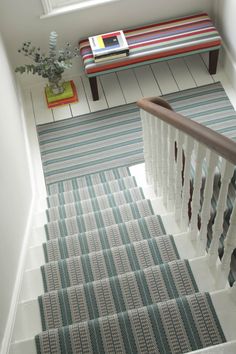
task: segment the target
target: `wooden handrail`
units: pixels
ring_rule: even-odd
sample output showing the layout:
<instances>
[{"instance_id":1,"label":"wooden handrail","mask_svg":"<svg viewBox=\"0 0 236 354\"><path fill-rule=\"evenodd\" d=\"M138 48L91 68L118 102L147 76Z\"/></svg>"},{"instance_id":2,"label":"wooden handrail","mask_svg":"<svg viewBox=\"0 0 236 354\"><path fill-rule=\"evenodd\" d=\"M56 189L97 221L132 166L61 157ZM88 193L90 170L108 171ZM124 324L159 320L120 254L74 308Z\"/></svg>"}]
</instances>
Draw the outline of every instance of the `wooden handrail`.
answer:
<instances>
[{"instance_id":1,"label":"wooden handrail","mask_svg":"<svg viewBox=\"0 0 236 354\"><path fill-rule=\"evenodd\" d=\"M210 149L214 151L236 166L236 142L216 132L211 129L196 122L179 114L172 110L171 106L163 98L155 97L150 98L144 98L137 101L137 104L140 108L167 123L171 125L190 136Z\"/></svg>"}]
</instances>

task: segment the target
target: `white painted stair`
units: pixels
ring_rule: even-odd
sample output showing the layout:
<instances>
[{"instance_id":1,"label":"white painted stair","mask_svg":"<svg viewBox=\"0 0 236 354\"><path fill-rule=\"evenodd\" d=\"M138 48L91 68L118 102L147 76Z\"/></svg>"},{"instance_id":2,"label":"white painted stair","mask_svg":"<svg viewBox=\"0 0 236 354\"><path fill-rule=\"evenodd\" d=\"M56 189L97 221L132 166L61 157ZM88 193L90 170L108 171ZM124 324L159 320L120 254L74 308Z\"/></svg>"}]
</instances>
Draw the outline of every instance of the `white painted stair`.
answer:
<instances>
[{"instance_id":1,"label":"white painted stair","mask_svg":"<svg viewBox=\"0 0 236 354\"><path fill-rule=\"evenodd\" d=\"M151 199L152 204L155 214L160 214L167 234L172 234L180 257L180 259L188 259L193 274L200 292L210 292L213 304L228 343L196 351L196 353L233 353L236 346L235 342L236 338L235 330L236 320L236 294L235 287L230 288L222 282L218 281L222 274L220 267L220 260L217 267L212 267L209 257L198 245L196 240L191 240L190 231L182 232L176 222L174 213L168 211L164 205L162 198L157 198L152 189L146 182L144 164L130 167L131 174L136 178L137 184L143 188L145 197ZM36 226L31 244L28 250L27 263L23 281L21 295L16 318L12 343L10 353L21 354L36 354L34 336L42 330L40 314L37 297L44 292L43 283L40 270L40 266L45 263L43 250L41 243L46 241L46 234L43 226L46 221L46 215L43 211L36 219Z\"/></svg>"}]
</instances>

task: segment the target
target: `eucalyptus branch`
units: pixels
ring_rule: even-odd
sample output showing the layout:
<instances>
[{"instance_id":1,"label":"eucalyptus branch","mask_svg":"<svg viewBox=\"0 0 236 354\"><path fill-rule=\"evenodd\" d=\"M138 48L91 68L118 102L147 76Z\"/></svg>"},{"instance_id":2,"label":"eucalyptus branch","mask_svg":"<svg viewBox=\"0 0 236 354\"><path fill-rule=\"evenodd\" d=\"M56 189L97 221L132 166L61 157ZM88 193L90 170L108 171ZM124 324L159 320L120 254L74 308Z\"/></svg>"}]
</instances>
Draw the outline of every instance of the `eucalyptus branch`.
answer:
<instances>
[{"instance_id":1,"label":"eucalyptus branch","mask_svg":"<svg viewBox=\"0 0 236 354\"><path fill-rule=\"evenodd\" d=\"M57 33L54 31L49 34L49 50L48 55L42 53L40 47L33 46L30 41L24 42L21 48L18 52L29 58L33 63L20 66L15 69L15 72L24 73L29 73L36 74L43 77L48 79L50 83L54 83L59 81L64 70L72 67L72 59L79 55L79 48L72 48L72 46L68 41L63 48L57 50Z\"/></svg>"}]
</instances>

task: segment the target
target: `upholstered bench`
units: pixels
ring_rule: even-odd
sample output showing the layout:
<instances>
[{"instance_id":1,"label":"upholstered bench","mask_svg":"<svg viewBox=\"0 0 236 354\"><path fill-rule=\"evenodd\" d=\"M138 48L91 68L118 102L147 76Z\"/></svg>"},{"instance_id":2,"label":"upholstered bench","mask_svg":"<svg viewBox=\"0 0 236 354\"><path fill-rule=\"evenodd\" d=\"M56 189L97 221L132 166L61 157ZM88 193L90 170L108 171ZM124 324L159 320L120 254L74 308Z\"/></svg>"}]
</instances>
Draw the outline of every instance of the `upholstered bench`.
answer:
<instances>
[{"instance_id":1,"label":"upholstered bench","mask_svg":"<svg viewBox=\"0 0 236 354\"><path fill-rule=\"evenodd\" d=\"M129 56L95 64L90 46L87 38L79 42L80 51L83 61L86 73L89 78L93 100L98 100L97 76L108 73L165 60L182 56L205 52L209 52L209 71L211 75L216 73L219 49L221 44L221 39L219 34L208 15L204 13L188 16L148 25L132 29L123 30L130 48Z\"/></svg>"}]
</instances>

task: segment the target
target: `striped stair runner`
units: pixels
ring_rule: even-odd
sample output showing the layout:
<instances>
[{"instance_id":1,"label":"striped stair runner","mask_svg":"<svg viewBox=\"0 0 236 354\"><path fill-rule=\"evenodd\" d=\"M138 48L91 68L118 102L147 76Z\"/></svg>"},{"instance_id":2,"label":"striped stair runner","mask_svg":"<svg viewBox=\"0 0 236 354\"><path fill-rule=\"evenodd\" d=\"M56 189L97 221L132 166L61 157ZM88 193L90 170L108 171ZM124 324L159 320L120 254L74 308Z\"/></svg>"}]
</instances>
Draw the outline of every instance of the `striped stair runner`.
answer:
<instances>
[{"instance_id":1,"label":"striped stair runner","mask_svg":"<svg viewBox=\"0 0 236 354\"><path fill-rule=\"evenodd\" d=\"M140 241L125 245L105 250L84 255L77 257L73 257L45 264L41 268L45 291L48 291L89 282L126 273L127 272L143 269L151 266L175 260L179 258L177 250L172 236L161 236L151 239Z\"/></svg>"},{"instance_id":2,"label":"striped stair runner","mask_svg":"<svg viewBox=\"0 0 236 354\"><path fill-rule=\"evenodd\" d=\"M104 195L96 198L88 199L80 201L74 201L73 203L63 204L58 206L52 207L47 210L47 215L48 221L56 220L62 218L68 218L74 216L88 213L92 211L97 211L106 209L129 203L136 202L136 201L144 199L144 195L141 188L134 188L111 194Z\"/></svg>"},{"instance_id":3,"label":"striped stair runner","mask_svg":"<svg viewBox=\"0 0 236 354\"><path fill-rule=\"evenodd\" d=\"M126 167L121 167L119 168L114 169L98 172L100 173L89 174L91 175L86 175L82 177L74 178L68 180L62 181L56 183L52 183L48 185L48 195L60 193L71 190L83 188L91 186L91 187L97 184L99 184L126 177L129 177L130 175L129 169Z\"/></svg>"},{"instance_id":4,"label":"striped stair runner","mask_svg":"<svg viewBox=\"0 0 236 354\"><path fill-rule=\"evenodd\" d=\"M125 223L115 224L105 228L101 228L87 232L69 236L52 239L45 243L43 245L46 262L54 261L66 258L68 258L102 250L124 245L165 234L165 230L161 218L157 215L147 217L129 221Z\"/></svg>"},{"instance_id":5,"label":"striped stair runner","mask_svg":"<svg viewBox=\"0 0 236 354\"><path fill-rule=\"evenodd\" d=\"M184 353L201 348L221 343L225 341L224 335L221 329L212 304L211 299L208 293L197 293L197 294L186 296L180 298L142 307L108 316L67 326L56 328L43 332L36 336L36 345L39 353L92 353L96 354L119 353Z\"/></svg>"},{"instance_id":6,"label":"striped stair runner","mask_svg":"<svg viewBox=\"0 0 236 354\"><path fill-rule=\"evenodd\" d=\"M79 201L97 197L100 196L110 194L137 187L134 177L126 177L122 179L113 180L109 182L96 184L92 186L89 186L78 189L68 189L64 192L50 195L47 199L49 207L64 204L70 203L74 201ZM74 187L70 184L70 188Z\"/></svg>"},{"instance_id":7,"label":"striped stair runner","mask_svg":"<svg viewBox=\"0 0 236 354\"><path fill-rule=\"evenodd\" d=\"M77 233L85 232L119 223L125 222L134 219L136 219L154 214L150 201L145 199L137 202L123 205L116 207L110 208L73 217L62 219L56 221L52 221L45 225L45 229L48 239L76 234Z\"/></svg>"},{"instance_id":8,"label":"striped stair runner","mask_svg":"<svg viewBox=\"0 0 236 354\"><path fill-rule=\"evenodd\" d=\"M209 294L199 292L189 262L180 258L172 235L167 235L160 216L155 215L150 201L145 198L143 192L137 185L128 168L119 168L48 185L48 208L47 212L48 222L45 226L48 241L43 244L45 264L41 266L41 270L45 293L38 297L42 326L42 332L35 336L37 354L116 353L138 353L142 354L155 353L183 353L224 342L225 338L222 331Z\"/></svg>"},{"instance_id":9,"label":"striped stair runner","mask_svg":"<svg viewBox=\"0 0 236 354\"><path fill-rule=\"evenodd\" d=\"M193 277L188 261L182 260L178 260L167 263L111 277L81 285L67 288L56 291L51 291L39 297L40 309L43 322L43 330L55 328L89 320L141 307L179 297L185 295L189 295L199 291Z\"/></svg>"}]
</instances>

